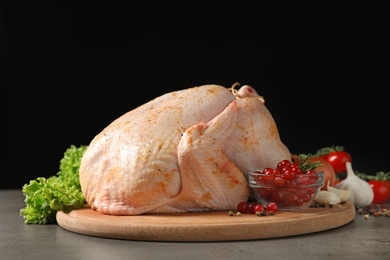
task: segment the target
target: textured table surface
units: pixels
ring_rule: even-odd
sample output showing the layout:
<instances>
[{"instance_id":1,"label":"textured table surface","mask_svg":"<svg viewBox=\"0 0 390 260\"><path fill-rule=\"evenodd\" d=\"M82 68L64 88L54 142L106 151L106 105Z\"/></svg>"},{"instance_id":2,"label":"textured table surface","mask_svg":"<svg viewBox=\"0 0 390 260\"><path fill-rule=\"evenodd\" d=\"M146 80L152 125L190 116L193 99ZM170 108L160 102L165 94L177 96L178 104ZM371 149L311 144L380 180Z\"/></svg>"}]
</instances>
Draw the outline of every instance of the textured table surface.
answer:
<instances>
[{"instance_id":1,"label":"textured table surface","mask_svg":"<svg viewBox=\"0 0 390 260\"><path fill-rule=\"evenodd\" d=\"M0 190L0 259L8 260L25 259L116 259L236 259L329 259L385 259L390 255L390 217L377 217L371 216L367 219L357 213L354 220L347 224L334 229L303 235L269 239L229 242L164 242L134 241L104 238L82 235L65 230L56 224L46 225L29 225L24 223L24 219L19 215L20 209L24 207L24 196L20 190ZM385 203L382 207L388 207L390 203Z\"/></svg>"}]
</instances>

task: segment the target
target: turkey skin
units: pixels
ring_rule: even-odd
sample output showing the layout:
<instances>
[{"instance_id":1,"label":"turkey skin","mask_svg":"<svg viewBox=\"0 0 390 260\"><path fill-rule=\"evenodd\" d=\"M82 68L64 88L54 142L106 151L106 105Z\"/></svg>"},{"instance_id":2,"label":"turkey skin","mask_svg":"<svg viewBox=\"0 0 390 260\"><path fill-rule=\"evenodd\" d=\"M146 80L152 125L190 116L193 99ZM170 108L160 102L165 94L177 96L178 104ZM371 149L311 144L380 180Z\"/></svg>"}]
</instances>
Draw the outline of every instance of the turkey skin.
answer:
<instances>
[{"instance_id":1,"label":"turkey skin","mask_svg":"<svg viewBox=\"0 0 390 260\"><path fill-rule=\"evenodd\" d=\"M152 100L126 113L115 120L93 138L83 156L79 171L81 188L87 202L91 208L105 214L116 215L129 215L235 210L238 203L250 199L251 193L246 175L251 171L275 166L279 161L292 158L290 152L281 140L276 124L271 114L264 104L264 100L252 86L245 85L236 89L237 85L230 88L213 84L209 84L167 93Z\"/></svg>"}]
</instances>

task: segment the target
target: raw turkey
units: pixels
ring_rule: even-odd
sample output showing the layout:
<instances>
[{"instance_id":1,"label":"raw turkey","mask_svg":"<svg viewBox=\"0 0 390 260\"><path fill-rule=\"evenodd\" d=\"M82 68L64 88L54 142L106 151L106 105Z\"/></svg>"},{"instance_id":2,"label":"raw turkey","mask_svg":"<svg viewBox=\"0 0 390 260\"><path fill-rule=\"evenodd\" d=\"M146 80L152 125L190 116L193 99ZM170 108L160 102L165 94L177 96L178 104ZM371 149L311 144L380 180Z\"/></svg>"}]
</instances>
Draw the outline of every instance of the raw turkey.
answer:
<instances>
[{"instance_id":1,"label":"raw turkey","mask_svg":"<svg viewBox=\"0 0 390 260\"><path fill-rule=\"evenodd\" d=\"M80 169L80 180L82 191L89 206L102 213L114 215L134 215L158 213L174 213L228 210L235 210L238 203L249 199L251 194L246 175L251 171L275 166L279 161L291 158L291 154L280 138L276 124L271 114L264 104L264 99L251 86L245 85L241 87L237 84L229 88L213 84L208 84L168 93L154 99L126 113L114 121L93 138L82 159Z\"/></svg>"}]
</instances>

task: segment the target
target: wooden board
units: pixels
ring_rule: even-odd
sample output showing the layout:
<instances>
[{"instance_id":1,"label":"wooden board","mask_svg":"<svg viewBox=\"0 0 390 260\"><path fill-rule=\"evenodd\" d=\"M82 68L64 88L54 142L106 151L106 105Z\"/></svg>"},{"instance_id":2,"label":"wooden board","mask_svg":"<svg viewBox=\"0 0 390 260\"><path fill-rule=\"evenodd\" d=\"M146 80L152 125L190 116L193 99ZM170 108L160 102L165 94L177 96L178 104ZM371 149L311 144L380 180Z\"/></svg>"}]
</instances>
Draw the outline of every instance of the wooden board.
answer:
<instances>
[{"instance_id":1,"label":"wooden board","mask_svg":"<svg viewBox=\"0 0 390 260\"><path fill-rule=\"evenodd\" d=\"M115 216L102 214L89 208L78 209L67 213L61 211L57 212L57 223L63 228L69 231L85 235L107 238L150 241L230 241L264 239L299 235L322 231L342 226L352 221L356 213L355 208L352 203L348 202L343 204L338 204L331 208L311 208L295 211L280 211L272 216L258 216L254 214L246 214L230 216L227 211L221 212L146 215L130 216Z\"/></svg>"}]
</instances>

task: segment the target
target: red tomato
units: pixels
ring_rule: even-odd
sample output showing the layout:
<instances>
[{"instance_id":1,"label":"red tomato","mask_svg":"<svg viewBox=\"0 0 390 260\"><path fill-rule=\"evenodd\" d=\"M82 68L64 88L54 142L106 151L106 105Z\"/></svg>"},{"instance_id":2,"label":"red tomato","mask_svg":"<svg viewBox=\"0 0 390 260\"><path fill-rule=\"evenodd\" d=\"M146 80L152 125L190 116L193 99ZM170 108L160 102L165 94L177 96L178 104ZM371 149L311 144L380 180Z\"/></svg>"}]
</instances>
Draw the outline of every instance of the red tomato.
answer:
<instances>
[{"instance_id":1,"label":"red tomato","mask_svg":"<svg viewBox=\"0 0 390 260\"><path fill-rule=\"evenodd\" d=\"M323 171L324 173L324 186L320 189L323 190L327 190L328 183L329 181L329 186L334 186L335 184L336 178L336 174L334 169L333 168L327 160L321 157L311 157L310 160L311 163L316 162L320 162L322 165L316 168L316 171Z\"/></svg>"},{"instance_id":2,"label":"red tomato","mask_svg":"<svg viewBox=\"0 0 390 260\"><path fill-rule=\"evenodd\" d=\"M333 151L326 155L322 156L325 159L331 164L337 174L344 173L346 172L346 162L352 162L352 157L348 152L344 151Z\"/></svg>"},{"instance_id":3,"label":"red tomato","mask_svg":"<svg viewBox=\"0 0 390 260\"><path fill-rule=\"evenodd\" d=\"M380 181L374 180L369 180L368 182L372 188L374 193L374 197L372 203L376 204L380 204L385 202L389 199L390 195L390 188L384 183Z\"/></svg>"},{"instance_id":4,"label":"red tomato","mask_svg":"<svg viewBox=\"0 0 390 260\"><path fill-rule=\"evenodd\" d=\"M389 188L390 191L390 180L379 180L383 183L386 184Z\"/></svg>"}]
</instances>

